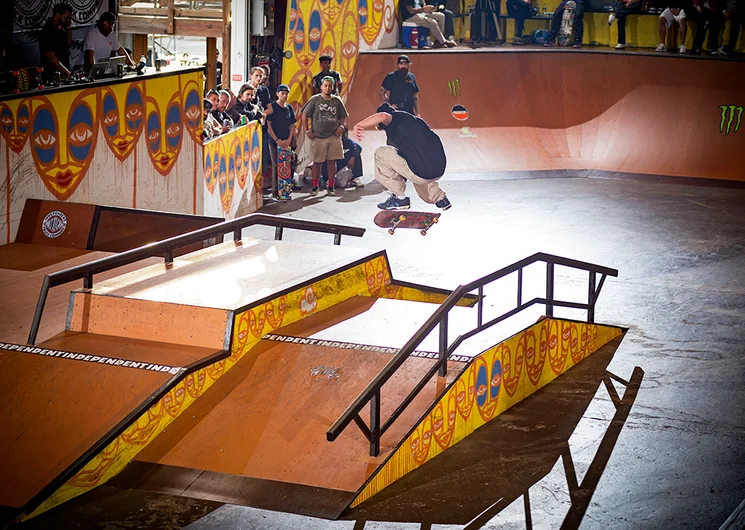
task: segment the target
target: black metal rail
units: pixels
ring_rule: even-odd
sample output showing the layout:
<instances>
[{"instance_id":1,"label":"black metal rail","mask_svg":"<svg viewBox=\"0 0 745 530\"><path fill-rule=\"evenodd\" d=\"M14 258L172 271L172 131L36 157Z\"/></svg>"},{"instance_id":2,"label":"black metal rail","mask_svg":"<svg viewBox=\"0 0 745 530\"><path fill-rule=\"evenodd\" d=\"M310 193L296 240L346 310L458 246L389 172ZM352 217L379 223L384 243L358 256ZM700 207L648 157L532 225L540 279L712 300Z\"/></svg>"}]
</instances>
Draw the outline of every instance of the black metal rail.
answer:
<instances>
[{"instance_id":1,"label":"black metal rail","mask_svg":"<svg viewBox=\"0 0 745 530\"><path fill-rule=\"evenodd\" d=\"M206 227L197 230L84 264L47 275L44 278L28 338L28 345L34 345L48 293L50 288L81 279L84 279L84 288L89 289L93 287L93 275L98 274L151 257L164 255L165 263L173 263L174 250L199 242L205 242L205 246L210 246L209 240L232 232L234 240L239 240L243 229L254 225L275 226L275 240L281 240L285 228L324 233L334 234L334 245L340 245L342 235L360 237L366 232L364 228L318 222L314 221L264 214L250 214L245 216Z\"/></svg>"},{"instance_id":2,"label":"black metal rail","mask_svg":"<svg viewBox=\"0 0 745 530\"><path fill-rule=\"evenodd\" d=\"M380 438L437 372L442 377L447 376L447 360L463 341L536 304L545 304L547 316L552 317L554 307L563 307L587 310L587 322L594 322L595 304L607 276L618 277L617 270L589 263L543 253L537 253L524 259L456 289L452 293L388 364L382 370L327 431L327 441L334 441L353 420L370 443L370 456L377 456L380 451ZM437 361L385 422L381 426L381 388L433 330L439 325L439 356ZM483 290L485 286L512 273L517 273L517 296L515 308L486 322L483 321ZM558 300L554 298L554 270L556 265L588 271L588 303L581 303ZM461 298L475 290L478 294L476 327L458 337L448 346L448 314ZM546 263L546 296L523 301L523 268L538 262ZM360 416L360 411L370 402L370 421L368 426ZM601 277L597 284L598 273Z\"/></svg>"}]
</instances>

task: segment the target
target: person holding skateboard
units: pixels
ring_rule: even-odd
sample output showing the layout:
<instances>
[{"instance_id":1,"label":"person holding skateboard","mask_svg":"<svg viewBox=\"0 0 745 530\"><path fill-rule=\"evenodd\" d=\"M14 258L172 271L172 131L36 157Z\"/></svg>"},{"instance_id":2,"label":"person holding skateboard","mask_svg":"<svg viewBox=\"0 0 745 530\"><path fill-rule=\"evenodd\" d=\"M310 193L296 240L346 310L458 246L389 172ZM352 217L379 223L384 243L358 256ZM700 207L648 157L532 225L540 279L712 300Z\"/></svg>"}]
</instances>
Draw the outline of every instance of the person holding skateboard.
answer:
<instances>
[{"instance_id":1,"label":"person holding skateboard","mask_svg":"<svg viewBox=\"0 0 745 530\"><path fill-rule=\"evenodd\" d=\"M280 200L290 200L293 184L293 174L291 166L292 152L292 145L296 132L296 118L292 106L288 104L289 88L286 84L280 84L277 89L277 100L269 104L266 113L267 129L269 136L269 147L272 166L272 192L274 197Z\"/></svg>"},{"instance_id":2,"label":"person holding skateboard","mask_svg":"<svg viewBox=\"0 0 745 530\"><path fill-rule=\"evenodd\" d=\"M562 26L565 10L569 10L573 7L574 9L572 26L574 35L574 41L573 48L581 48L582 44L583 30L583 17L586 6L584 0L562 0L554 12L547 42L543 45L546 47L551 47L555 46L556 40ZM568 40L570 35L566 35Z\"/></svg>"},{"instance_id":3,"label":"person holding skateboard","mask_svg":"<svg viewBox=\"0 0 745 530\"><path fill-rule=\"evenodd\" d=\"M366 129L376 127L386 132L388 145L379 147L374 153L375 167L375 179L390 191L391 195L387 200L377 205L381 209L410 209L410 200L406 195L406 181L412 182L418 195L426 202L444 210L450 209L451 203L437 183L445 172L447 160L442 143L438 135L431 130L425 121L407 112L397 110L385 103L378 107L377 112L356 124L353 129L353 134L358 141L362 141Z\"/></svg>"}]
</instances>

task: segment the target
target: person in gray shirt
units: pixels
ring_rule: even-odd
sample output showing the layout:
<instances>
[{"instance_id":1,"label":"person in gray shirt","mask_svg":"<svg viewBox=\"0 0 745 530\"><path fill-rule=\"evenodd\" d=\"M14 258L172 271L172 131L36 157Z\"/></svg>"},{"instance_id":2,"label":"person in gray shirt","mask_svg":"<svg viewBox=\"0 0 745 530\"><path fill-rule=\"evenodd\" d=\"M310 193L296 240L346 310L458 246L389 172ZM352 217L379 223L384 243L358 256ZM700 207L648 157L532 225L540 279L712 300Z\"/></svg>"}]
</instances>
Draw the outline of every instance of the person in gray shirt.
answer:
<instances>
[{"instance_id":1,"label":"person in gray shirt","mask_svg":"<svg viewBox=\"0 0 745 530\"><path fill-rule=\"evenodd\" d=\"M321 84L321 93L311 97L302 109L306 127L306 133L311 145L311 153L313 162L312 175L312 188L311 195L318 195L319 183L323 163L327 163L328 177L328 195L335 195L334 180L336 172L336 160L343 159L343 149L341 137L346 129L346 120L348 114L342 100L333 94L335 86L335 80L331 77L325 77Z\"/></svg>"}]
</instances>

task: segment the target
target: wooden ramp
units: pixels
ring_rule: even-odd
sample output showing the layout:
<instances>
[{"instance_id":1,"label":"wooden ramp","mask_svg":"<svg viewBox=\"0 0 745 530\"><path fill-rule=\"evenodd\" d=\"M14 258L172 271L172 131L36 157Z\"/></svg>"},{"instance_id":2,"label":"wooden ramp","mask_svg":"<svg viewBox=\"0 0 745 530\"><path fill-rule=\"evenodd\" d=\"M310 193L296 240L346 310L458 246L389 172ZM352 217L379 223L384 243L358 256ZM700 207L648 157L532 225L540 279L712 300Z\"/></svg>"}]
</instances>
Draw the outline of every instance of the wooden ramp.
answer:
<instances>
[{"instance_id":1,"label":"wooden ramp","mask_svg":"<svg viewBox=\"0 0 745 530\"><path fill-rule=\"evenodd\" d=\"M223 356L223 352L214 349L179 346L148 341L66 332L34 347L0 343L0 368L4 381L0 391L0 465L4 479L0 482L0 505L18 510L45 498L78 470L81 459L105 446L121 432L129 423L163 395L169 387L200 363L211 363Z\"/></svg>"},{"instance_id":2,"label":"wooden ramp","mask_svg":"<svg viewBox=\"0 0 745 530\"><path fill-rule=\"evenodd\" d=\"M368 443L361 433L351 429L333 443L326 441L327 428L391 358L391 354L353 349L354 345L338 348L263 340L183 415L138 455L137 461L160 466L138 466L145 478L139 477L132 485L141 488L251 505L264 505L265 491L257 494L255 484L275 490L278 498L302 485L306 500L315 492L317 502L305 502L300 508L305 514L335 518L345 509L363 483L407 433L446 385L445 379L433 378L403 415L383 437L381 455L376 458L368 457ZM403 399L435 361L411 357L387 384L383 413L388 416ZM451 363L449 383L466 363ZM238 486L230 491L219 486L225 482Z\"/></svg>"}]
</instances>

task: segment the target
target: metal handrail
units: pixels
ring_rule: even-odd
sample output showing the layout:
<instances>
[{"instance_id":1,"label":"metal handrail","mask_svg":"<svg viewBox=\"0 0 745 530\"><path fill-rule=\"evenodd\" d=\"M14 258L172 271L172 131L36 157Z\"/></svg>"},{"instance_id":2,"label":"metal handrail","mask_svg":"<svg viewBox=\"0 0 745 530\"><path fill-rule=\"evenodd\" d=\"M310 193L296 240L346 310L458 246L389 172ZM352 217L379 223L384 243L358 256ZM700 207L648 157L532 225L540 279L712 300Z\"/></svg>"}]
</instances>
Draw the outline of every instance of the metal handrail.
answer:
<instances>
[{"instance_id":1,"label":"metal handrail","mask_svg":"<svg viewBox=\"0 0 745 530\"><path fill-rule=\"evenodd\" d=\"M93 275L159 255L164 255L165 263L172 263L175 250L193 244L233 232L234 241L241 239L241 229L254 225L275 226L275 240L282 240L284 228L334 234L334 245L340 245L342 235L360 237L366 232L363 228L264 214L256 213L202 228L186 233L74 267L46 275L44 279L35 311L27 343L31 346L35 344L49 288L80 279L84 279L84 288L88 289L93 288Z\"/></svg>"},{"instance_id":2,"label":"metal handrail","mask_svg":"<svg viewBox=\"0 0 745 530\"><path fill-rule=\"evenodd\" d=\"M386 365L327 431L327 441L334 441L353 420L370 443L370 456L379 455L381 436L395 421L436 373L444 377L447 373L447 360L457 347L466 339L536 304L545 304L547 316L552 317L554 306L586 309L588 322L594 322L594 308L601 289L607 276L618 277L618 270L607 267L544 253L537 253L467 284L457 287L414 335ZM418 347L423 340L434 330L439 325L439 356L437 361L381 427L381 388ZM487 322L483 323L483 286L515 272L518 272L517 303L515 308ZM557 300L554 297L554 265L564 266L589 272L588 299L587 304ZM458 337L448 347L448 314L462 297L474 290L478 290L477 327ZM546 296L533 298L525 303L522 299L522 279L524 267L538 262L546 262ZM358 414L370 402L370 424L366 424ZM602 275L596 288L597 273Z\"/></svg>"}]
</instances>

